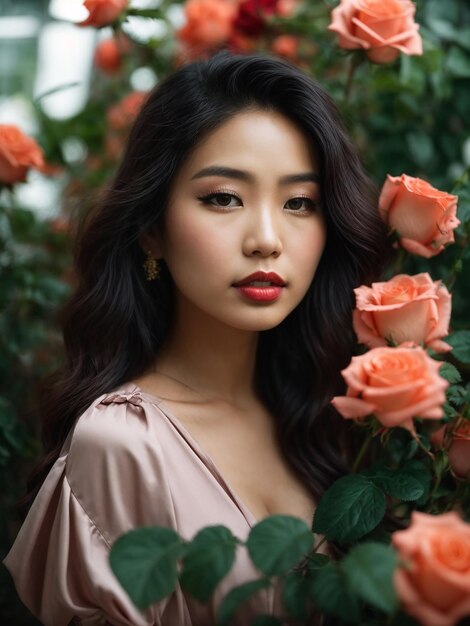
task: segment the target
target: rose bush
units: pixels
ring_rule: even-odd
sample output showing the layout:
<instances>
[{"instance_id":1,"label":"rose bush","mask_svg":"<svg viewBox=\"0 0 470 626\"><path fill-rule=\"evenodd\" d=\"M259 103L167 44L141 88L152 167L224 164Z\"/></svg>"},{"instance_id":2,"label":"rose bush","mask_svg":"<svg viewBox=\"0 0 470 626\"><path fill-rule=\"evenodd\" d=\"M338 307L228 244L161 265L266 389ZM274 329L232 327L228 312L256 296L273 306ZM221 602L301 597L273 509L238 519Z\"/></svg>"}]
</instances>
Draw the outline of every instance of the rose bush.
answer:
<instances>
[{"instance_id":1,"label":"rose bush","mask_svg":"<svg viewBox=\"0 0 470 626\"><path fill-rule=\"evenodd\" d=\"M84 0L84 6L89 12L88 17L80 23L80 26L89 26L100 27L108 25L115 21L125 9L128 3L128 0Z\"/></svg>"},{"instance_id":2,"label":"rose bush","mask_svg":"<svg viewBox=\"0 0 470 626\"><path fill-rule=\"evenodd\" d=\"M70 260L60 270L56 244L76 227L68 208L78 206L85 215L91 207L90 195L106 186L124 149L126 137L146 94L128 94L134 86L135 69L154 70L161 81L178 65L225 47L233 51L274 53L290 59L323 84L351 122L350 131L371 177L378 183L399 164L401 171L418 172L451 194L443 194L422 181L403 190L401 178L387 180L383 192L385 222L401 236L403 248L394 258L393 271L399 274L386 288L360 286L363 305L357 307L366 345L372 349L355 371L348 395L334 400L352 418L345 422L347 442L346 476L325 478L311 528L285 516L272 516L254 527L246 542L205 532L194 543L190 559L163 567L153 557L162 548L151 527L145 557L126 549L121 572L154 572L167 593L177 577L207 595L214 592L217 576L208 581L207 571L223 576L217 565L228 562L243 543L262 574L281 584L283 607L295 624L306 625L307 607L328 616L329 623L379 626L409 624L407 601L400 604L392 583L397 554L387 544L396 525L406 527L414 510L431 512L437 517L450 510L470 511L470 490L467 479L470 407L468 315L465 308L468 280L457 281L469 266L470 172L465 170L466 129L464 79L470 57L459 31L470 14L456 8L457 1L417 3L417 19L425 24L426 52L418 55L421 44L411 3L397 1L316 3L291 0L183 2L187 22L178 35L167 1L122 3L88 0L89 25L111 23L115 39L119 41L128 16L162 20L166 34L146 42L137 37L126 57L125 71L92 81L89 101L78 115L67 121L37 119L46 155L60 160L64 138L79 138L87 148L82 163L62 163L68 180L62 198L63 220L53 220L42 230L40 220L16 205L0 213L0 241L15 264L1 275L2 301L11 303L2 322L3 371L7 382L0 404L0 467L3 484L11 486L9 499L0 501L5 528L13 518L10 503L22 494L20 462L33 456L34 446L18 444L10 425L23 423L31 397L31 381L51 369L51 338L57 330L51 320L63 286L75 284ZM403 356L407 345L389 349L384 345L388 336L396 343L411 339L442 353L432 362ZM452 353L445 355L450 295L443 283L453 292ZM218 623L230 623L226 606L237 604L231 594L219 606ZM331 560L319 548L323 537L340 549ZM405 254L407 250L424 257L434 256L455 237L455 245L431 262ZM449 587L435 586L435 607L448 600ZM295 564L307 544L311 546L313 529L317 551ZM339 44L358 51L349 56L333 44L335 19ZM272 576L273 553L286 565ZM46 242L37 257L26 257L41 239ZM280 619L260 616L256 622L280 626ZM458 194L460 227L452 204ZM129 595L141 598L136 579ZM441 434L440 444L431 433L436 426ZM402 52L400 63L386 65ZM32 410L33 433L38 417ZM426 613L416 617L426 626ZM373 407L370 418L359 416ZM366 58L381 65L370 68ZM238 588L238 605L245 598ZM2 198L14 199L9 189Z\"/></svg>"},{"instance_id":3,"label":"rose bush","mask_svg":"<svg viewBox=\"0 0 470 626\"><path fill-rule=\"evenodd\" d=\"M339 35L339 45L346 49L364 49L370 61L381 64L390 62L396 59L401 52L408 55L422 55L422 41L418 32L419 26L414 22L415 7L411 0L341 0L340 4L332 11L332 20L328 28Z\"/></svg>"},{"instance_id":4,"label":"rose bush","mask_svg":"<svg viewBox=\"0 0 470 626\"><path fill-rule=\"evenodd\" d=\"M398 178L388 175L385 183L382 188L379 200L379 208L382 216L389 227L398 233L401 246L410 253L428 258L436 255L443 251L445 245L454 242L454 230L461 222L456 216L458 196L437 190L427 182L419 178L414 178L402 173Z\"/></svg>"},{"instance_id":5,"label":"rose bush","mask_svg":"<svg viewBox=\"0 0 470 626\"><path fill-rule=\"evenodd\" d=\"M439 370L442 364L434 360L420 347L408 346L395 348L384 347L375 348L362 355L353 357L349 366L341 372L348 386L346 396L337 396L331 402L344 418L351 419L363 418L373 413L381 424L388 428L399 426L414 432L413 417L420 417L430 419L441 419L444 415L442 407L448 382L439 375Z\"/></svg>"},{"instance_id":6,"label":"rose bush","mask_svg":"<svg viewBox=\"0 0 470 626\"><path fill-rule=\"evenodd\" d=\"M30 168L40 169L45 167L44 157L43 152L35 140L24 134L20 129L13 125L6 125L0 124L0 182L9 185L19 182L25 182L27 173Z\"/></svg>"},{"instance_id":7,"label":"rose bush","mask_svg":"<svg viewBox=\"0 0 470 626\"><path fill-rule=\"evenodd\" d=\"M451 295L441 281L433 281L427 272L413 276L398 275L385 282L372 283L372 287L362 286L354 289L356 297L356 308L353 313L353 325L359 341L370 347L386 346L388 340L395 344L411 341L424 344L437 352L445 352L451 350L451 346L441 340L449 333L449 324L451 312Z\"/></svg>"},{"instance_id":8,"label":"rose bush","mask_svg":"<svg viewBox=\"0 0 470 626\"><path fill-rule=\"evenodd\" d=\"M435 516L414 512L411 517L411 525L406 530L394 532L391 541L404 561L403 566L398 568L395 575L395 584L398 594L406 609L407 613L415 617L424 626L454 626L461 618L470 615L470 525L464 523L457 513L451 512Z\"/></svg>"}]
</instances>

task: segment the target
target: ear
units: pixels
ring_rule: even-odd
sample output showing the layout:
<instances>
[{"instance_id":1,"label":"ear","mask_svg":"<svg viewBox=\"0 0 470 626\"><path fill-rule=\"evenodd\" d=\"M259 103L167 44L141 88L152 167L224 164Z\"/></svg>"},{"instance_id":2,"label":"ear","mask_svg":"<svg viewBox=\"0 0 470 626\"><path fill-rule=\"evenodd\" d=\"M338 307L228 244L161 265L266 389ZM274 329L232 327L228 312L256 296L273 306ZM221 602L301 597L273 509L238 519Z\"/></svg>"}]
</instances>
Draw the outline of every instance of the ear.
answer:
<instances>
[{"instance_id":1,"label":"ear","mask_svg":"<svg viewBox=\"0 0 470 626\"><path fill-rule=\"evenodd\" d=\"M145 255L149 249L150 250L154 258L161 258L163 257L161 236L158 230L153 232L150 231L141 235L138 240L140 246Z\"/></svg>"}]
</instances>

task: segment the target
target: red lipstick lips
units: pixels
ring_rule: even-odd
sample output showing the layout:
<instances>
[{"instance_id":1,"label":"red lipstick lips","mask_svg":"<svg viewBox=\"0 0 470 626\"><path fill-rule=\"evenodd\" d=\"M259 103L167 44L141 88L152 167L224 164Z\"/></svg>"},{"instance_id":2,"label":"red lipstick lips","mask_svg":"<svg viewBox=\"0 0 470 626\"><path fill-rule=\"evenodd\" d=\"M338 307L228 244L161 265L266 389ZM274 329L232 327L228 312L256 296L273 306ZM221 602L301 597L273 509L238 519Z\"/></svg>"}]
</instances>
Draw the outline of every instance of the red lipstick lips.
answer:
<instances>
[{"instance_id":1,"label":"red lipstick lips","mask_svg":"<svg viewBox=\"0 0 470 626\"><path fill-rule=\"evenodd\" d=\"M253 301L260 301L269 302L278 299L281 294L283 288L287 284L279 275L273 272L256 271L233 285L245 297Z\"/></svg>"}]
</instances>

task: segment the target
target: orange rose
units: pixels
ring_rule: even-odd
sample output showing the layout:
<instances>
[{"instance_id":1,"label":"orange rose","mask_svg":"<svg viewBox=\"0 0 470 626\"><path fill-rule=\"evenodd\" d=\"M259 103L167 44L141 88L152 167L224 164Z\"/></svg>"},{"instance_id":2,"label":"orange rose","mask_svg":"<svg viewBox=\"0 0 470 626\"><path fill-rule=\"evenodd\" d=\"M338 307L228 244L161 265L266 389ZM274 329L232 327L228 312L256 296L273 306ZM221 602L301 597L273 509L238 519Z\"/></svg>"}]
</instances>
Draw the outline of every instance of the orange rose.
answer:
<instances>
[{"instance_id":1,"label":"orange rose","mask_svg":"<svg viewBox=\"0 0 470 626\"><path fill-rule=\"evenodd\" d=\"M236 3L229 0L188 0L185 5L186 25L177 31L176 36L189 47L201 51L224 43L230 36L232 29L232 23L236 13L237 7Z\"/></svg>"},{"instance_id":2,"label":"orange rose","mask_svg":"<svg viewBox=\"0 0 470 626\"><path fill-rule=\"evenodd\" d=\"M392 543L406 562L404 567L396 569L394 582L397 593L403 604L405 612L416 618L424 626L453 626L462 618L470 615L470 525L464 522L455 511L435 516L423 513L413 512L409 529L393 532Z\"/></svg>"},{"instance_id":3,"label":"orange rose","mask_svg":"<svg viewBox=\"0 0 470 626\"><path fill-rule=\"evenodd\" d=\"M33 167L37 169L44 168L45 164L42 150L34 140L26 135L15 126L11 125L0 125L0 183L4 183L10 185L17 182L24 182L29 168Z\"/></svg>"},{"instance_id":4,"label":"orange rose","mask_svg":"<svg viewBox=\"0 0 470 626\"><path fill-rule=\"evenodd\" d=\"M110 108L107 113L107 120L110 127L115 130L124 130L129 129L137 116L148 94L144 92L131 92L115 105Z\"/></svg>"},{"instance_id":5,"label":"orange rose","mask_svg":"<svg viewBox=\"0 0 470 626\"><path fill-rule=\"evenodd\" d=\"M470 421L459 417L456 421L448 423L431 436L431 443L436 447L447 449L449 462L452 472L457 478L470 480Z\"/></svg>"},{"instance_id":6,"label":"orange rose","mask_svg":"<svg viewBox=\"0 0 470 626\"><path fill-rule=\"evenodd\" d=\"M440 419L445 415L442 406L445 401L445 390L449 383L438 374L442 363L435 361L419 346L401 346L396 348L388 347L374 348L365 354L352 358L350 365L341 373L348 386L347 395L333 398L332 403L343 417L355 419L374 414L381 424L386 427L403 427L414 433L413 417Z\"/></svg>"},{"instance_id":7,"label":"orange rose","mask_svg":"<svg viewBox=\"0 0 470 626\"><path fill-rule=\"evenodd\" d=\"M290 35L285 34L280 36L276 37L272 44L272 51L276 54L280 56L284 57L292 61L296 61L299 46L299 42L297 37Z\"/></svg>"},{"instance_id":8,"label":"orange rose","mask_svg":"<svg viewBox=\"0 0 470 626\"><path fill-rule=\"evenodd\" d=\"M415 5L409 0L341 0L340 4L332 12L332 20L328 29L339 34L339 46L346 49L364 48L370 61L381 64L390 62L396 59L401 52L408 55L422 55L422 41L418 32L419 27L414 21Z\"/></svg>"},{"instance_id":9,"label":"orange rose","mask_svg":"<svg viewBox=\"0 0 470 626\"><path fill-rule=\"evenodd\" d=\"M115 21L124 10L128 4L128 0L84 0L84 6L89 11L89 15L85 21L79 23L80 26L89 26L100 27L105 26Z\"/></svg>"},{"instance_id":10,"label":"orange rose","mask_svg":"<svg viewBox=\"0 0 470 626\"><path fill-rule=\"evenodd\" d=\"M433 281L428 273L422 273L414 276L398 275L385 282L372 283L372 287L362 286L354 289L356 296L356 308L353 314L353 325L359 341L372 348L387 345L387 339L396 344L410 341L424 344L437 352L451 351L452 347L440 339L448 334L451 311L451 296L440 280Z\"/></svg>"},{"instance_id":11,"label":"orange rose","mask_svg":"<svg viewBox=\"0 0 470 626\"><path fill-rule=\"evenodd\" d=\"M454 235L453 231L460 223L456 216L457 204L457 196L437 190L427 182L421 179L402 174L399 178L388 175L379 197L379 207L383 218L389 227L398 232L401 246L410 253L428 258L435 256L443 250L445 244L454 242Z\"/></svg>"},{"instance_id":12,"label":"orange rose","mask_svg":"<svg viewBox=\"0 0 470 626\"><path fill-rule=\"evenodd\" d=\"M106 73L112 73L116 72L121 68L122 62L121 50L116 39L112 38L101 41L96 47L94 55L94 63L99 69Z\"/></svg>"}]
</instances>

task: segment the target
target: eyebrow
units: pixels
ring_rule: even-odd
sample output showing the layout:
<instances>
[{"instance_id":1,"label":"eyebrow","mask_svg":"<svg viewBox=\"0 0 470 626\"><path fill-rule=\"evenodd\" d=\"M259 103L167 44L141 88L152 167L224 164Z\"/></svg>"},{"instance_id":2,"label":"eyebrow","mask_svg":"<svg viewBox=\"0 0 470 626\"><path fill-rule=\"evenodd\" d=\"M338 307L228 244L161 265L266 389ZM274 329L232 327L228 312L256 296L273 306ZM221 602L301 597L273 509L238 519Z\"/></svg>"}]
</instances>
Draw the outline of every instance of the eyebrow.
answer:
<instances>
[{"instance_id":1,"label":"eyebrow","mask_svg":"<svg viewBox=\"0 0 470 626\"><path fill-rule=\"evenodd\" d=\"M248 172L232 168L215 165L204 168L191 177L191 180L209 176L217 176L231 178L241 180L247 182L254 182L254 176ZM302 182L309 182L320 183L320 176L314 172L306 172L304 173L293 174L284 176L279 179L279 184L288 184Z\"/></svg>"}]
</instances>

